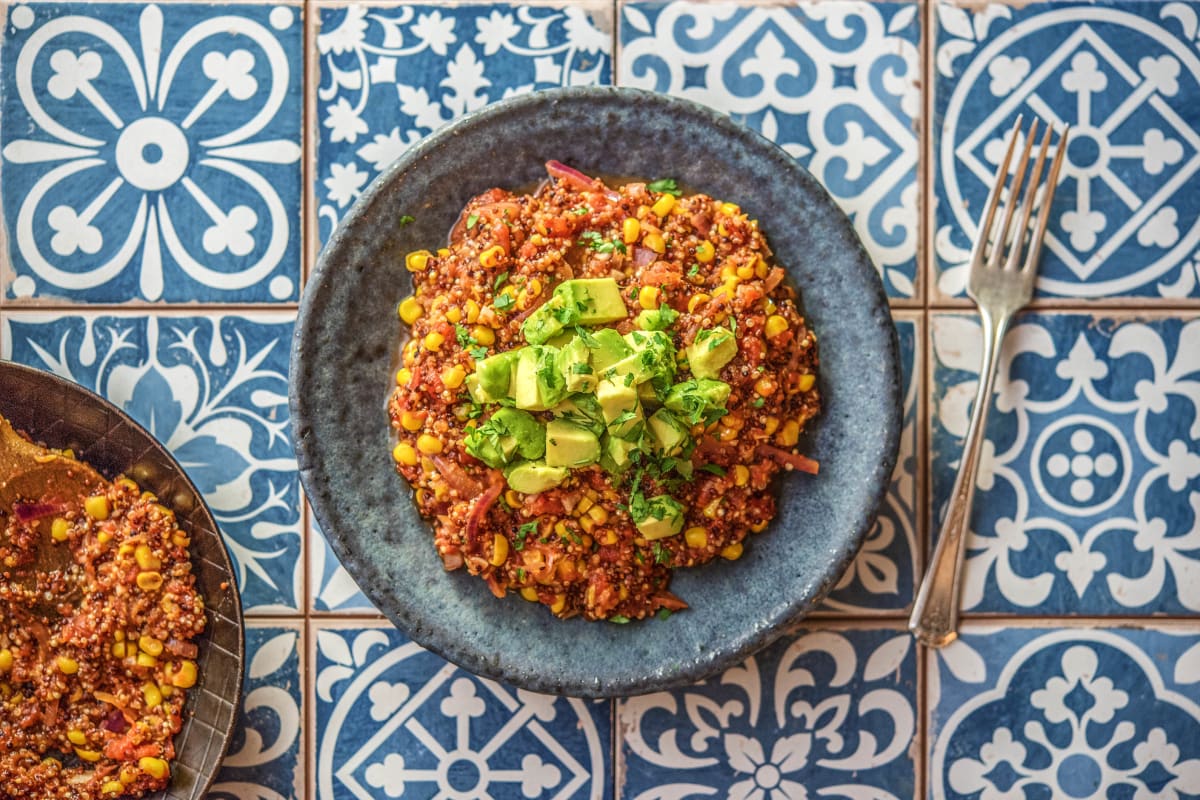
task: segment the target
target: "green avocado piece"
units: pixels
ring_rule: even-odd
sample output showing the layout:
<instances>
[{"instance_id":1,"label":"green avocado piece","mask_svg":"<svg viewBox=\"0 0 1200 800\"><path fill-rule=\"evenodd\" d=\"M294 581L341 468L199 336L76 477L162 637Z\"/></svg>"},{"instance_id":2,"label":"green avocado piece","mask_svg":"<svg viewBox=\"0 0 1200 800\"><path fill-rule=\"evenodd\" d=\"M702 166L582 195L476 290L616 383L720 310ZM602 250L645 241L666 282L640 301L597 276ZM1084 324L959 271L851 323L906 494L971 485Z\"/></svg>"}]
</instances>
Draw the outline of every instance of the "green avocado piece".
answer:
<instances>
[{"instance_id":1,"label":"green avocado piece","mask_svg":"<svg viewBox=\"0 0 1200 800\"><path fill-rule=\"evenodd\" d=\"M511 399L513 371L521 350L510 350L493 355L477 362L475 371L467 380L468 391L475 402L482 403L495 403L503 399Z\"/></svg>"},{"instance_id":2,"label":"green avocado piece","mask_svg":"<svg viewBox=\"0 0 1200 800\"><path fill-rule=\"evenodd\" d=\"M598 436L605 432L605 420L599 403L593 394L576 394L569 397L551 409L551 413L557 418L579 425L588 429Z\"/></svg>"},{"instance_id":3,"label":"green avocado piece","mask_svg":"<svg viewBox=\"0 0 1200 800\"><path fill-rule=\"evenodd\" d=\"M663 331L672 326L680 314L669 306L663 305L657 309L641 311L635 321L641 329L649 331Z\"/></svg>"},{"instance_id":4,"label":"green avocado piece","mask_svg":"<svg viewBox=\"0 0 1200 800\"><path fill-rule=\"evenodd\" d=\"M622 337L633 351L630 355L610 366L601 373L602 377L616 378L631 374L634 385L658 378L668 383L674 378L675 366L673 343L668 335L660 331L648 332L635 331Z\"/></svg>"},{"instance_id":5,"label":"green avocado piece","mask_svg":"<svg viewBox=\"0 0 1200 800\"><path fill-rule=\"evenodd\" d=\"M578 313L578 323L585 325L597 325L623 320L629 315L618 284L614 278L590 278L566 280L555 289L555 296L560 294L573 300Z\"/></svg>"},{"instance_id":6,"label":"green avocado piece","mask_svg":"<svg viewBox=\"0 0 1200 800\"><path fill-rule=\"evenodd\" d=\"M723 367L736 356L738 348L734 335L729 329L718 327L699 331L692 344L687 347L687 357L693 375L698 378L716 378Z\"/></svg>"},{"instance_id":7,"label":"green avocado piece","mask_svg":"<svg viewBox=\"0 0 1200 800\"><path fill-rule=\"evenodd\" d=\"M591 362L593 367L599 374L614 364L631 354L632 350L617 331L611 327L592 331L591 336L595 343L591 348Z\"/></svg>"},{"instance_id":8,"label":"green avocado piece","mask_svg":"<svg viewBox=\"0 0 1200 800\"><path fill-rule=\"evenodd\" d=\"M543 425L529 413L513 408L500 408L492 416L489 421L494 425L502 427L506 431L508 436L515 439L517 443L517 450L523 459L540 459L544 453L544 436Z\"/></svg>"},{"instance_id":9,"label":"green avocado piece","mask_svg":"<svg viewBox=\"0 0 1200 800\"><path fill-rule=\"evenodd\" d=\"M552 467L580 467L596 462L600 456L600 444L596 435L586 428L564 420L553 420L546 425L545 446L546 464Z\"/></svg>"},{"instance_id":10,"label":"green avocado piece","mask_svg":"<svg viewBox=\"0 0 1200 800\"><path fill-rule=\"evenodd\" d=\"M477 428L469 431L464 441L467 452L495 469L510 463L518 454L526 459L540 458L544 452L544 433L541 424L531 415L524 411L510 408L500 408Z\"/></svg>"},{"instance_id":11,"label":"green avocado piece","mask_svg":"<svg viewBox=\"0 0 1200 800\"><path fill-rule=\"evenodd\" d=\"M561 467L552 467L541 461L522 461L510 467L506 472L506 478L510 487L514 490L526 494L536 494L554 487L563 482L569 476L569 470Z\"/></svg>"},{"instance_id":12,"label":"green avocado piece","mask_svg":"<svg viewBox=\"0 0 1200 800\"><path fill-rule=\"evenodd\" d=\"M661 405L655 385L654 379L642 383L637 385L637 392L639 400L644 407L655 408Z\"/></svg>"},{"instance_id":13,"label":"green avocado piece","mask_svg":"<svg viewBox=\"0 0 1200 800\"><path fill-rule=\"evenodd\" d=\"M602 441L602 452L600 460L601 466L611 474L620 474L627 470L631 464L631 454L637 449L637 445L622 438L610 436L606 434Z\"/></svg>"},{"instance_id":14,"label":"green avocado piece","mask_svg":"<svg viewBox=\"0 0 1200 800\"><path fill-rule=\"evenodd\" d=\"M632 384L627 384L621 379L610 380L605 378L597 384L596 397L600 405L609 433L618 437L627 434L643 417L638 400L636 387Z\"/></svg>"},{"instance_id":15,"label":"green avocado piece","mask_svg":"<svg viewBox=\"0 0 1200 800\"><path fill-rule=\"evenodd\" d=\"M597 379L594 368L590 365L590 351L582 339L576 336L560 349L557 363L558 368L566 383L567 392L590 392L594 390Z\"/></svg>"},{"instance_id":16,"label":"green avocado piece","mask_svg":"<svg viewBox=\"0 0 1200 800\"><path fill-rule=\"evenodd\" d=\"M678 534L683 527L683 506L677 501L666 495L660 495L646 500L634 511L634 521L640 533L648 540L658 540Z\"/></svg>"},{"instance_id":17,"label":"green avocado piece","mask_svg":"<svg viewBox=\"0 0 1200 800\"><path fill-rule=\"evenodd\" d=\"M547 346L530 346L517 351L521 354L517 360L514 379L515 389L513 398L517 408L538 411L546 410L558 404L566 395L566 383L557 367L558 349Z\"/></svg>"},{"instance_id":18,"label":"green avocado piece","mask_svg":"<svg viewBox=\"0 0 1200 800\"><path fill-rule=\"evenodd\" d=\"M701 378L686 381L673 385L668 392L664 401L665 407L682 415L687 424L696 424L704 420L705 415L715 410L724 408L730 393L730 385L718 380Z\"/></svg>"},{"instance_id":19,"label":"green avocado piece","mask_svg":"<svg viewBox=\"0 0 1200 800\"><path fill-rule=\"evenodd\" d=\"M522 324L522 333L527 342L533 345L543 344L561 333L564 328L579 322L579 310L569 294L561 294L556 290L547 301L532 312Z\"/></svg>"},{"instance_id":20,"label":"green avocado piece","mask_svg":"<svg viewBox=\"0 0 1200 800\"><path fill-rule=\"evenodd\" d=\"M689 428L671 412L665 409L660 409L648 418L647 423L657 450L667 456L675 456L681 452L689 439Z\"/></svg>"},{"instance_id":21,"label":"green avocado piece","mask_svg":"<svg viewBox=\"0 0 1200 800\"><path fill-rule=\"evenodd\" d=\"M560 348L560 349L566 345L574 338L575 334L570 331L564 330L544 342L549 345Z\"/></svg>"}]
</instances>

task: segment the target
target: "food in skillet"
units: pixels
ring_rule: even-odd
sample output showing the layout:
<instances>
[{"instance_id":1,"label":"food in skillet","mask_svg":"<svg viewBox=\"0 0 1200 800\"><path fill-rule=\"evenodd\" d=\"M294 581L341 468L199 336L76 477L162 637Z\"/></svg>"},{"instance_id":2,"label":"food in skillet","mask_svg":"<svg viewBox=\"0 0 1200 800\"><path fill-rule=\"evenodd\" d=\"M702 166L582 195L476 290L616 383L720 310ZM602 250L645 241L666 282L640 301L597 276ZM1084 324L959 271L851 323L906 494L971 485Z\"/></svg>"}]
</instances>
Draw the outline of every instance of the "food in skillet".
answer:
<instances>
[{"instance_id":1,"label":"food in skillet","mask_svg":"<svg viewBox=\"0 0 1200 800\"><path fill-rule=\"evenodd\" d=\"M548 163L551 179L530 195L493 189L471 200L451 232L449 248L407 254L416 292L399 305L399 315L412 329L388 408L398 439L393 452L398 471L413 485L419 511L435 523L435 545L447 569L463 568L484 578L497 597L513 590L562 617L578 615L620 623L687 607L668 587L672 569L742 556L746 534L763 530L776 512L770 481L782 468L817 473L817 464L796 451L802 429L819 410L817 344L758 227L738 206L700 194L683 196L671 179L612 187L556 162Z\"/></svg>"},{"instance_id":2,"label":"food in skillet","mask_svg":"<svg viewBox=\"0 0 1200 800\"><path fill-rule=\"evenodd\" d=\"M53 798L61 800L137 797L167 786L174 752L172 738L180 729L186 691L197 681L195 638L205 626L204 605L196 590L188 554L189 536L176 525L174 514L126 477L110 483L68 451L47 450L25 440L0 416L0 798Z\"/></svg>"}]
</instances>

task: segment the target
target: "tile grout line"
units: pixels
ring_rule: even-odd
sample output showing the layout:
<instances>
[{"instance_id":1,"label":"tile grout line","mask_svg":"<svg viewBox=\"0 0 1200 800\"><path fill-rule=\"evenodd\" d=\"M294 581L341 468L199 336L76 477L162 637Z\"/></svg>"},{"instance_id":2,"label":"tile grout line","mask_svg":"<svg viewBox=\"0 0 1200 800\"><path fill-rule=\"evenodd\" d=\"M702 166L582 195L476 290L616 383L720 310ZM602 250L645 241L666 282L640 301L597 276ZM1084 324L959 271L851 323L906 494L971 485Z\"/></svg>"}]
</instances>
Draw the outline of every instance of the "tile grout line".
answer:
<instances>
[{"instance_id":1,"label":"tile grout line","mask_svg":"<svg viewBox=\"0 0 1200 800\"><path fill-rule=\"evenodd\" d=\"M920 0L922 96L920 200L921 214L921 291L922 305L919 341L914 343L914 352L921 351L920 369L912 371L916 389L919 460L917 470L920 476L917 489L917 508L913 510L917 526L914 580L910 609L915 606L916 596L927 569L932 512L930 507L932 458L928 448L931 407L929 341L931 300L935 274L934 238L935 166L933 140L936 94L934 65L936 0ZM927 707L928 684L925 666L927 655L923 646L914 639L917 673L914 699L917 713L916 752L914 763L914 798L928 797L927 750L929 738Z\"/></svg>"}]
</instances>

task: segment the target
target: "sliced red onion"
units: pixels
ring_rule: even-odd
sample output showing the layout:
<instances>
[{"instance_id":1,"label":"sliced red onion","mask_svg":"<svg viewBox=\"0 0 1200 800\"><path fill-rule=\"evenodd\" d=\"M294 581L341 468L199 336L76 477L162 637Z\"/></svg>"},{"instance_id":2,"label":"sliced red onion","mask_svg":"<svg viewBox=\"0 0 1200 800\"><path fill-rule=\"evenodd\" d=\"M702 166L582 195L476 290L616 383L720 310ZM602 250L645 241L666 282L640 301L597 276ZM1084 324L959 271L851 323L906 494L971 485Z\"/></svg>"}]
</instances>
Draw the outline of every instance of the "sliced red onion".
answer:
<instances>
[{"instance_id":1,"label":"sliced red onion","mask_svg":"<svg viewBox=\"0 0 1200 800\"><path fill-rule=\"evenodd\" d=\"M69 507L64 503L36 502L19 502L14 504L14 513L17 519L22 522L31 522L49 516L65 512Z\"/></svg>"}]
</instances>

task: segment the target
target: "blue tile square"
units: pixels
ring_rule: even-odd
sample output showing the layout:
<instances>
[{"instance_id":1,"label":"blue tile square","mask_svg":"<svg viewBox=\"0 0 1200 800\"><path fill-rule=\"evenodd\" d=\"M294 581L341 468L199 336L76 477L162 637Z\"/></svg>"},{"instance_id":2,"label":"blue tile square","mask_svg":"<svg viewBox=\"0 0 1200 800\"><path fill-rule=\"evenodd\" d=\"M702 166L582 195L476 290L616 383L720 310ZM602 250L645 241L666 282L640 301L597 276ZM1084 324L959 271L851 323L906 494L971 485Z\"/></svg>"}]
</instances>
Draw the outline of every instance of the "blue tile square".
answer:
<instances>
[{"instance_id":1,"label":"blue tile square","mask_svg":"<svg viewBox=\"0 0 1200 800\"><path fill-rule=\"evenodd\" d=\"M294 613L303 607L302 524L296 463L291 443L287 401L288 356L293 324L292 312L254 312L201 316L117 314L52 314L37 312L12 312L0 324L0 357L53 372L94 390L128 412L171 450L201 491L223 533L234 562L245 609L251 613Z\"/></svg>"},{"instance_id":2,"label":"blue tile square","mask_svg":"<svg viewBox=\"0 0 1200 800\"><path fill-rule=\"evenodd\" d=\"M208 795L209 800L298 800L305 797L305 762L301 754L304 732L302 713L303 682L301 678L301 628L298 622L293 626L260 626L252 621L245 630L247 663L241 716L218 776Z\"/></svg>"},{"instance_id":3,"label":"blue tile square","mask_svg":"<svg viewBox=\"0 0 1200 800\"><path fill-rule=\"evenodd\" d=\"M1018 113L1072 129L1063 172L1054 202L1037 289L1039 296L1089 299L1122 296L1173 300L1199 297L1200 189L1200 59L1197 52L1198 2L1041 2L1018 8L993 3L973 11L948 4L937 5L936 100L936 288L943 296L963 294L967 262L986 196L1003 152L1004 141Z\"/></svg>"},{"instance_id":4,"label":"blue tile square","mask_svg":"<svg viewBox=\"0 0 1200 800\"><path fill-rule=\"evenodd\" d=\"M340 562L325 538L317 522L310 513L308 534L309 550L309 562L310 610L317 612L346 613L378 613L377 609L363 593L353 578Z\"/></svg>"},{"instance_id":5,"label":"blue tile square","mask_svg":"<svg viewBox=\"0 0 1200 800\"><path fill-rule=\"evenodd\" d=\"M1006 338L988 423L969 538L962 604L966 611L1035 614L1107 614L1194 613L1200 610L1200 421L1196 380L1200 379L1200 319L1069 314L1022 314ZM977 382L981 335L975 316L943 313L930 317L934 404L931 408L932 521L940 521L954 479Z\"/></svg>"},{"instance_id":6,"label":"blue tile square","mask_svg":"<svg viewBox=\"0 0 1200 800\"><path fill-rule=\"evenodd\" d=\"M300 6L84 3L35 3L9 6L0 59L0 151L4 178L0 205L8 235L6 252L0 253L3 298L21 301L52 299L96 303L142 301L263 302L295 301L299 297L303 24Z\"/></svg>"},{"instance_id":7,"label":"blue tile square","mask_svg":"<svg viewBox=\"0 0 1200 800\"><path fill-rule=\"evenodd\" d=\"M390 626L313 622L315 695L316 799L325 800L376 797L594 798L612 797L611 703L535 694L471 675L416 645Z\"/></svg>"},{"instance_id":8,"label":"blue tile square","mask_svg":"<svg viewBox=\"0 0 1200 800\"><path fill-rule=\"evenodd\" d=\"M972 798L1194 798L1200 788L1200 626L1191 623L1151 629L1032 629L970 624L956 642L932 654L927 664L930 716L928 790L930 798L953 800Z\"/></svg>"},{"instance_id":9,"label":"blue tile square","mask_svg":"<svg viewBox=\"0 0 1200 800\"><path fill-rule=\"evenodd\" d=\"M419 139L446 123L504 97L558 86L610 84L612 55L611 4L603 0L550 5L509 4L368 6L358 5L319 9L317 115L317 173L313 185L320 241L326 241L338 221L374 176Z\"/></svg>"},{"instance_id":10,"label":"blue tile square","mask_svg":"<svg viewBox=\"0 0 1200 800\"><path fill-rule=\"evenodd\" d=\"M682 689L617 701L618 745L623 766L622 797L662 798L710 796L760 800L800 800L817 797L908 798L915 792L914 744L916 732L916 650L911 635L901 628L806 629L785 638L722 675Z\"/></svg>"},{"instance_id":11,"label":"blue tile square","mask_svg":"<svg viewBox=\"0 0 1200 800\"><path fill-rule=\"evenodd\" d=\"M879 268L889 295L896 299L918 297L916 252L919 232L917 167L920 147L914 125L921 106L918 6L914 3L853 2L762 5L691 2L636 2L621 5L618 84L668 93L718 108L779 144L818 177L850 217Z\"/></svg>"},{"instance_id":12,"label":"blue tile square","mask_svg":"<svg viewBox=\"0 0 1200 800\"><path fill-rule=\"evenodd\" d=\"M918 441L918 410L921 367L921 344L923 339L919 317L915 313L910 316L897 315L895 322L900 346L904 408L903 427L897 464L888 493L879 510L877 520L854 562L824 602L821 609L854 614L868 614L905 611L913 601L918 547L917 511L920 501L918 476L922 474Z\"/></svg>"}]
</instances>

